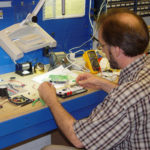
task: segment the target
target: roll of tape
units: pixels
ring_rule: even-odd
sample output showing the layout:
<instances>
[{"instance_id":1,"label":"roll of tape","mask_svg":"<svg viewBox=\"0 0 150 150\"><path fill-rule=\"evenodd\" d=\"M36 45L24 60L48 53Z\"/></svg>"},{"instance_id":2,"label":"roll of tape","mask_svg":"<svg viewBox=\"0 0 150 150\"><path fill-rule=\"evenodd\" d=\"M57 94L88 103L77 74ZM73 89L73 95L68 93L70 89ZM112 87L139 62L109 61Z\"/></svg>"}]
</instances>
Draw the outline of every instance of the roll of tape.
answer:
<instances>
[{"instance_id":1,"label":"roll of tape","mask_svg":"<svg viewBox=\"0 0 150 150\"><path fill-rule=\"evenodd\" d=\"M38 74L40 74L44 73L44 64L40 63L37 63L34 68L34 72Z\"/></svg>"}]
</instances>

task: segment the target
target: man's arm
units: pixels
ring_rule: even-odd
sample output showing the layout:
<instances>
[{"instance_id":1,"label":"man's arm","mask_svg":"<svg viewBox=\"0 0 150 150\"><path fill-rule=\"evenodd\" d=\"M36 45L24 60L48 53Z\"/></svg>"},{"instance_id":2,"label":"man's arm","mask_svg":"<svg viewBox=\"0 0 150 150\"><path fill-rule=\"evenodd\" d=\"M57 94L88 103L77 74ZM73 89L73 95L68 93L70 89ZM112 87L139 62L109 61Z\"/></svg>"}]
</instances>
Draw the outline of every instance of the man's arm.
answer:
<instances>
[{"instance_id":1,"label":"man's arm","mask_svg":"<svg viewBox=\"0 0 150 150\"><path fill-rule=\"evenodd\" d=\"M108 93L113 89L119 86L118 85L117 83L116 83L103 78L100 78L99 76L99 80L98 84L100 88L101 86L101 89Z\"/></svg>"},{"instance_id":2,"label":"man's arm","mask_svg":"<svg viewBox=\"0 0 150 150\"><path fill-rule=\"evenodd\" d=\"M79 140L75 134L73 127L73 123L75 122L75 119L63 108L59 102L55 103L53 106L49 106L55 119L57 124L61 130L70 142L75 146L79 148L82 148L83 146L81 142Z\"/></svg>"},{"instance_id":3,"label":"man's arm","mask_svg":"<svg viewBox=\"0 0 150 150\"><path fill-rule=\"evenodd\" d=\"M85 88L89 88L97 90L103 90L108 93L114 88L118 86L118 84L116 83L103 78L99 77L96 76L88 73L83 73L85 74L81 74L77 77L76 81L77 83Z\"/></svg>"},{"instance_id":4,"label":"man's arm","mask_svg":"<svg viewBox=\"0 0 150 150\"><path fill-rule=\"evenodd\" d=\"M44 100L49 107L55 119L58 126L71 143L75 146L79 148L82 148L83 146L82 144L77 137L74 131L73 126L74 122L76 121L74 117L69 114L63 107L58 100L56 96L56 92L54 87L49 83L47 82L43 82L38 89L40 97Z\"/></svg>"}]
</instances>

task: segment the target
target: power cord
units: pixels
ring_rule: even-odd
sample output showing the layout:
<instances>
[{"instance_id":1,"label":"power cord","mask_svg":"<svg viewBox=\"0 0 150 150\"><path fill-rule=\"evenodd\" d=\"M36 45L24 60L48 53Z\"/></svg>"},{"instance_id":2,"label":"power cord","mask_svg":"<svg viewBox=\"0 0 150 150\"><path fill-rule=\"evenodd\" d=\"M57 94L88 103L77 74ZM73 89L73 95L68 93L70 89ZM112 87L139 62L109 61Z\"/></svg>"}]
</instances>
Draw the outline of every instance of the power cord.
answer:
<instances>
[{"instance_id":1,"label":"power cord","mask_svg":"<svg viewBox=\"0 0 150 150\"><path fill-rule=\"evenodd\" d=\"M66 57L66 58L70 64L70 65L66 67L66 69L72 66L74 66L78 68L80 70L84 71L85 72L89 72L89 71L86 67L81 65L80 63L79 65L79 62L75 57L76 54L80 52L86 52L82 49L80 50L79 50L73 53L72 52L67 54Z\"/></svg>"},{"instance_id":2,"label":"power cord","mask_svg":"<svg viewBox=\"0 0 150 150\"><path fill-rule=\"evenodd\" d=\"M74 47L70 49L69 50L69 51L71 54L72 50L81 48L83 46L93 39L93 34L92 37L88 40L81 44L80 46ZM89 18L90 24L92 28L93 32L95 33L97 32L94 32L94 29L91 18L90 13L92 5L92 0L90 0L89 5Z\"/></svg>"}]
</instances>

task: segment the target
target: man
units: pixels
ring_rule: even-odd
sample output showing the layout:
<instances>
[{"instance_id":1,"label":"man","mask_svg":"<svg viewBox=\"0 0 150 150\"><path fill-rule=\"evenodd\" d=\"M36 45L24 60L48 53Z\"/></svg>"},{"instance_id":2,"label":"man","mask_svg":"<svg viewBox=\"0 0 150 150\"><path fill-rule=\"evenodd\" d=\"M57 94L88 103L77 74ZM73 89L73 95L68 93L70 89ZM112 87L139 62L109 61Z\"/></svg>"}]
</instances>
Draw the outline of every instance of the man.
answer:
<instances>
[{"instance_id":1,"label":"man","mask_svg":"<svg viewBox=\"0 0 150 150\"><path fill-rule=\"evenodd\" d=\"M117 150L146 150L150 149L150 56L144 54L145 50L148 46L149 38L148 28L142 18L129 11L121 9L113 9L101 17L98 22L99 31L98 32L99 41L102 46L104 52L109 61L112 68L116 69L120 68L121 70L118 85L106 80L87 73L79 75L76 80L78 84L86 88L92 88L108 92L108 94L102 103L97 106L89 117L81 120L77 120L68 113L57 100L55 89L50 83L46 82L42 83L39 88L39 94L49 107L59 127L64 134L76 148L83 148L91 150L106 150L110 149ZM49 150L47 146L47 150Z\"/></svg>"}]
</instances>

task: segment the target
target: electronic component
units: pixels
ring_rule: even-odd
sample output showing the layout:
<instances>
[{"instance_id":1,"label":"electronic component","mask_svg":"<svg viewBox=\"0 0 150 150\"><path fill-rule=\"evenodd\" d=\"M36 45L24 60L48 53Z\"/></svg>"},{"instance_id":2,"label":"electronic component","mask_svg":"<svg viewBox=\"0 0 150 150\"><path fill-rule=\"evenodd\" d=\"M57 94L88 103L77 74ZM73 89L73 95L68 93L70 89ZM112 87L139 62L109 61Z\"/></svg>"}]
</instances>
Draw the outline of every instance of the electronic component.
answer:
<instances>
[{"instance_id":1,"label":"electronic component","mask_svg":"<svg viewBox=\"0 0 150 150\"><path fill-rule=\"evenodd\" d=\"M52 50L49 54L50 69L49 70L55 69L56 68L61 65L64 65L62 66L66 67L70 64L66 58L66 53L64 52L55 52L55 54Z\"/></svg>"},{"instance_id":2,"label":"electronic component","mask_svg":"<svg viewBox=\"0 0 150 150\"><path fill-rule=\"evenodd\" d=\"M107 9L112 8L126 8L132 11L133 11L139 15L143 17L148 16L150 16L150 10L149 12L150 4L150 0L107 0ZM99 0L95 0L97 1Z\"/></svg>"},{"instance_id":3,"label":"electronic component","mask_svg":"<svg viewBox=\"0 0 150 150\"><path fill-rule=\"evenodd\" d=\"M20 83L18 84L19 81L14 80L10 80L9 83L0 85L1 93L1 95L5 95L8 97L16 94L20 92L24 92L25 90L22 88L26 85L21 83L20 85ZM7 95L6 90L7 88L8 96ZM15 84L11 83L14 82L15 82ZM17 85L16 83L17 81Z\"/></svg>"},{"instance_id":4,"label":"electronic component","mask_svg":"<svg viewBox=\"0 0 150 150\"><path fill-rule=\"evenodd\" d=\"M9 97L8 93L7 88L6 86L0 86L0 97Z\"/></svg>"},{"instance_id":5,"label":"electronic component","mask_svg":"<svg viewBox=\"0 0 150 150\"><path fill-rule=\"evenodd\" d=\"M150 6L150 0L108 0L104 1L100 0L94 0L94 13L96 18L100 10L101 11L106 11L106 9L115 8L126 8L132 11L133 11L139 15L143 17L148 16L150 16L150 10L149 12ZM103 9L100 9L101 8Z\"/></svg>"},{"instance_id":6,"label":"electronic component","mask_svg":"<svg viewBox=\"0 0 150 150\"><path fill-rule=\"evenodd\" d=\"M17 96L12 98L8 98L9 102L10 102L16 105L24 106L28 104L33 102L34 101L22 95L19 96Z\"/></svg>"},{"instance_id":7,"label":"electronic component","mask_svg":"<svg viewBox=\"0 0 150 150\"><path fill-rule=\"evenodd\" d=\"M10 80L15 80L17 78L15 77L10 77Z\"/></svg>"},{"instance_id":8,"label":"electronic component","mask_svg":"<svg viewBox=\"0 0 150 150\"><path fill-rule=\"evenodd\" d=\"M44 73L44 64L40 63L37 63L34 67L34 72L38 74Z\"/></svg>"},{"instance_id":9,"label":"electronic component","mask_svg":"<svg viewBox=\"0 0 150 150\"><path fill-rule=\"evenodd\" d=\"M25 63L17 63L16 66L16 71L15 72L20 75L23 76L27 75L32 74L32 63L31 62L27 62Z\"/></svg>"},{"instance_id":10,"label":"electronic component","mask_svg":"<svg viewBox=\"0 0 150 150\"><path fill-rule=\"evenodd\" d=\"M50 80L51 83L59 84L63 84L67 83L68 79L69 80L67 75L51 75L49 76Z\"/></svg>"},{"instance_id":11,"label":"electronic component","mask_svg":"<svg viewBox=\"0 0 150 150\"><path fill-rule=\"evenodd\" d=\"M72 86L68 88L69 87L57 90L56 91L57 96L62 97L60 98L65 98L79 94L87 91L88 90L78 85L74 85Z\"/></svg>"},{"instance_id":12,"label":"electronic component","mask_svg":"<svg viewBox=\"0 0 150 150\"><path fill-rule=\"evenodd\" d=\"M95 74L101 71L97 56L95 50L90 50L86 51L83 55L83 57L86 63L86 67L90 70L90 72Z\"/></svg>"}]
</instances>

